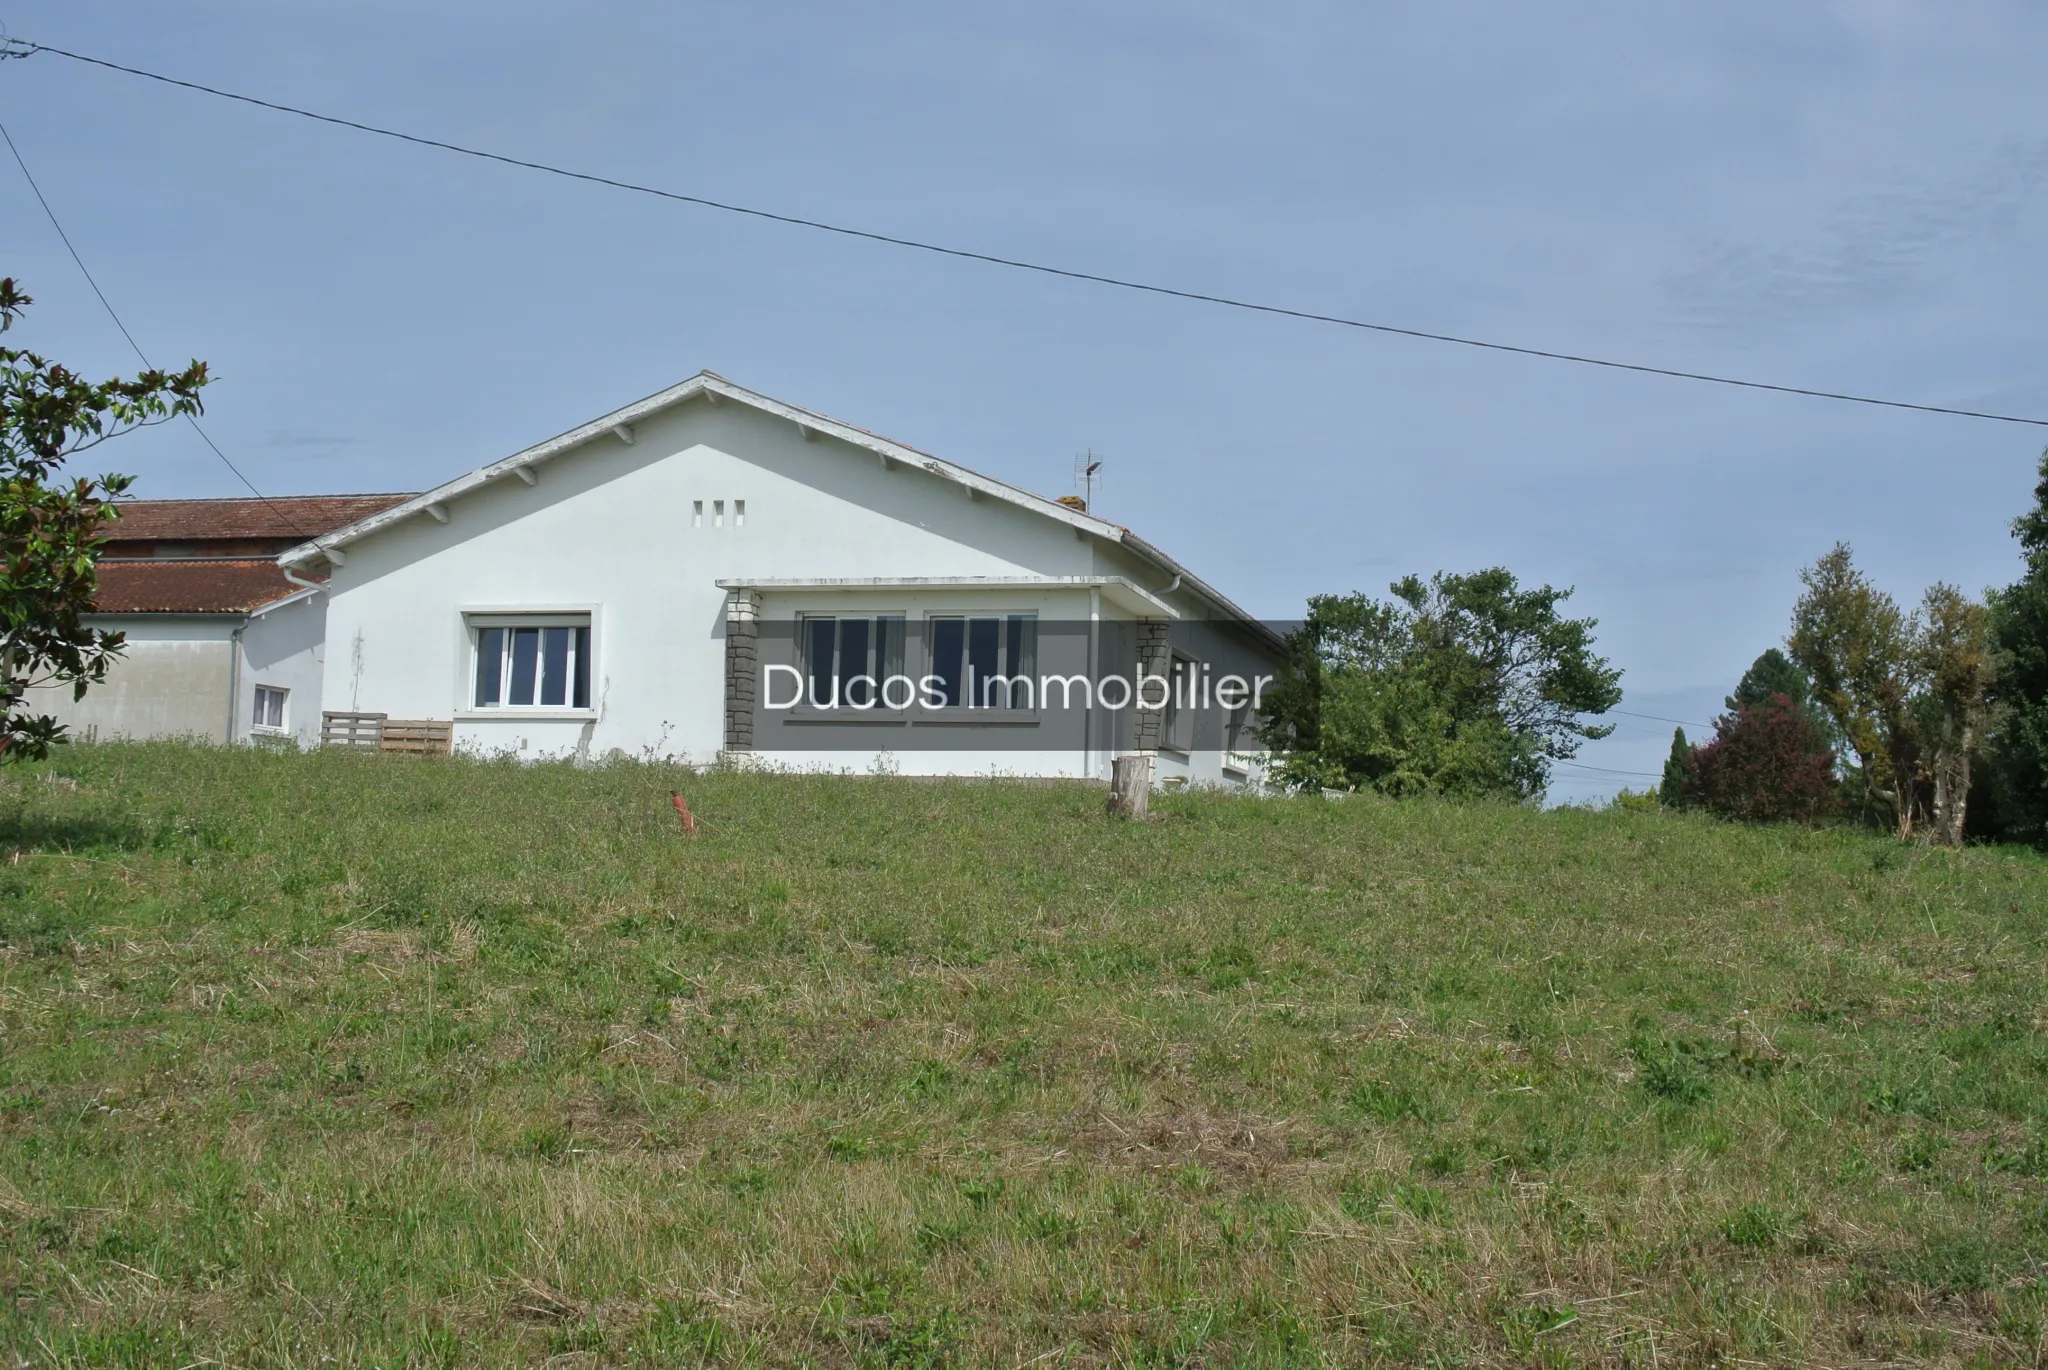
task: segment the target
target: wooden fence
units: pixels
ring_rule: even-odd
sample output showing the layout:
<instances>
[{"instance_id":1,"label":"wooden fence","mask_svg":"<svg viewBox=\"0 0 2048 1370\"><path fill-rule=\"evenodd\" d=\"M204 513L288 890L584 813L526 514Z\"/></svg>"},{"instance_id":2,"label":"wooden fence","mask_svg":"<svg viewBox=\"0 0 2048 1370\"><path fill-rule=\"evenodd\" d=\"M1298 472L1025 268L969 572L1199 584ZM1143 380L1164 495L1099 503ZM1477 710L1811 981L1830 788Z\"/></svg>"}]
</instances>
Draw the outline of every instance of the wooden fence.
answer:
<instances>
[{"instance_id":1,"label":"wooden fence","mask_svg":"<svg viewBox=\"0 0 2048 1370\"><path fill-rule=\"evenodd\" d=\"M344 712L322 712L321 744L387 752L446 755L452 752L452 722L441 720L395 720L382 713Z\"/></svg>"}]
</instances>

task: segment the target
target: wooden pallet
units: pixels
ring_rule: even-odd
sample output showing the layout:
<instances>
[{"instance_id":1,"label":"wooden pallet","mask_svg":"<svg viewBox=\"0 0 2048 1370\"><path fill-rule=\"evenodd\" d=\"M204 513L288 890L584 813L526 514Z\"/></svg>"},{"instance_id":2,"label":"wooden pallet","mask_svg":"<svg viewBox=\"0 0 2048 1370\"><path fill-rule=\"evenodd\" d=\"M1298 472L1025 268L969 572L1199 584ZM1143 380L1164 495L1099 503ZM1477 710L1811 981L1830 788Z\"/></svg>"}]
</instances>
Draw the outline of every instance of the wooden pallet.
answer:
<instances>
[{"instance_id":1,"label":"wooden pallet","mask_svg":"<svg viewBox=\"0 0 2048 1370\"><path fill-rule=\"evenodd\" d=\"M396 720L382 713L346 712L323 712L321 738L322 746L338 746L387 752L448 755L452 750L452 722L443 720Z\"/></svg>"},{"instance_id":2,"label":"wooden pallet","mask_svg":"<svg viewBox=\"0 0 2048 1370\"><path fill-rule=\"evenodd\" d=\"M321 746L341 746L375 750L381 746L382 728L387 716L382 713L322 712Z\"/></svg>"},{"instance_id":3,"label":"wooden pallet","mask_svg":"<svg viewBox=\"0 0 2048 1370\"><path fill-rule=\"evenodd\" d=\"M379 748L386 752L446 755L452 752L452 722L439 720L387 720L383 723Z\"/></svg>"}]
</instances>

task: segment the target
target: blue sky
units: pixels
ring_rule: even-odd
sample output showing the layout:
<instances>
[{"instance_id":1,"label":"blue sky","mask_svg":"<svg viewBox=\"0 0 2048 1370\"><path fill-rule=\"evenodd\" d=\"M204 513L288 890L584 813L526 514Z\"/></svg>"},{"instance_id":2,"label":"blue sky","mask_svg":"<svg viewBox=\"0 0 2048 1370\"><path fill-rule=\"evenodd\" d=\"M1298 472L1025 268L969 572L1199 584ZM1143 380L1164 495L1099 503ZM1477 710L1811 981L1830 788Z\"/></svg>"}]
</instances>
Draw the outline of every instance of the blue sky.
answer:
<instances>
[{"instance_id":1,"label":"blue sky","mask_svg":"<svg viewBox=\"0 0 2048 1370\"><path fill-rule=\"evenodd\" d=\"M2048 101L2040 97L2048 10L2019 1L1784 3L897 5L129 3L23 0L6 17L12 34L248 93L665 187L1028 259L1414 327L1924 402L2048 416ZM1876 410L1593 371L1119 293L781 228L409 148L42 57L0 65L0 113L112 301L157 360L209 360L208 430L266 493L419 489L705 368L1049 494L1068 491L1075 452L1106 455L1099 510L1167 547L1260 614L1294 616L1308 593L1381 588L1402 572L1506 564L1526 580L1575 586L1638 711L1704 721L1753 655L1782 637L1799 569L1839 538L1903 601L1940 578L1977 590L2016 574L2007 522L2027 504L2045 430ZM2 263L39 301L14 339L95 372L133 364L11 166L0 163ZM234 494L236 482L188 431L166 428L108 450L150 496ZM1669 730L1631 719L1583 762L1654 772ZM1561 773L1556 798L1605 794L1624 776Z\"/></svg>"}]
</instances>

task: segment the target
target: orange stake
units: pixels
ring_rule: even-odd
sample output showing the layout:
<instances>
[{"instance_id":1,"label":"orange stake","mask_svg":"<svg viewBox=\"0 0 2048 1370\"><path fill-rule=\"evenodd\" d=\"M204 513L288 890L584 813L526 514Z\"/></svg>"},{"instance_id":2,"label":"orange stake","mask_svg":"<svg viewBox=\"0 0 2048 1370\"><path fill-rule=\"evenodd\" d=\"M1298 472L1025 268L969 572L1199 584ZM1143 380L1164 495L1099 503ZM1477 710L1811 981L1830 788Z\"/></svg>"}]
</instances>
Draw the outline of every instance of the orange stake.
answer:
<instances>
[{"instance_id":1,"label":"orange stake","mask_svg":"<svg viewBox=\"0 0 2048 1370\"><path fill-rule=\"evenodd\" d=\"M681 796L679 791L671 791L672 804L679 817L684 834L694 836L697 831L696 821L685 799Z\"/></svg>"}]
</instances>

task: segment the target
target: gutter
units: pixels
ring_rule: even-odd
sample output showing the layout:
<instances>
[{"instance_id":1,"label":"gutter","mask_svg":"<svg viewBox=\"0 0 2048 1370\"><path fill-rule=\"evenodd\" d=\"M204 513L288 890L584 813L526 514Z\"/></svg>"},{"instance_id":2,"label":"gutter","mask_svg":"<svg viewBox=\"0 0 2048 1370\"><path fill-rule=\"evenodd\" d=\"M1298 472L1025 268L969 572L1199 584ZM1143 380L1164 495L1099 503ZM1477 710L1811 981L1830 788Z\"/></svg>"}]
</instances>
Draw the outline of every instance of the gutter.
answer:
<instances>
[{"instance_id":1,"label":"gutter","mask_svg":"<svg viewBox=\"0 0 2048 1370\"><path fill-rule=\"evenodd\" d=\"M246 615L233 630L230 639L231 654L228 699L226 745L233 746L236 739L243 650L242 639L248 620Z\"/></svg>"}]
</instances>

